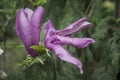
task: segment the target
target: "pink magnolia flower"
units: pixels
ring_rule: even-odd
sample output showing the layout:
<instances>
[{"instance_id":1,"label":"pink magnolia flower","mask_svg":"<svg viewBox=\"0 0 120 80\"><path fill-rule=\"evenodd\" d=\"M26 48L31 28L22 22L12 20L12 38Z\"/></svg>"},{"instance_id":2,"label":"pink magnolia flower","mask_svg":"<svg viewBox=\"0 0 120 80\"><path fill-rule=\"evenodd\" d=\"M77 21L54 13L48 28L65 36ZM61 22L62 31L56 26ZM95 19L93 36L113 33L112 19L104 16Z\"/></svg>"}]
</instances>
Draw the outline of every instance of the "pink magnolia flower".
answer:
<instances>
[{"instance_id":1,"label":"pink magnolia flower","mask_svg":"<svg viewBox=\"0 0 120 80\"><path fill-rule=\"evenodd\" d=\"M44 8L40 6L39 7L38 6L34 12L30 9L29 8L21 9L19 10L16 18L16 31L18 36L19 36L28 52L32 57L36 57L38 54L31 48L29 48L33 45L38 45L40 41L40 29L43 16L45 12Z\"/></svg>"},{"instance_id":2,"label":"pink magnolia flower","mask_svg":"<svg viewBox=\"0 0 120 80\"><path fill-rule=\"evenodd\" d=\"M71 45L79 48L83 48L88 46L90 44L95 42L95 40L90 38L73 38L67 35L70 35L74 33L82 30L92 25L91 23L87 22L88 20L87 18L84 18L80 19L67 27L65 29L61 30L56 30L53 25L50 19L45 25L43 29L43 30L46 34L45 39L45 43L44 41L46 48L53 50L51 51L54 51L55 55L57 56L64 61L71 63L75 65L79 68L81 73L83 73L82 64L79 59L76 58L71 55L63 46L64 45Z\"/></svg>"}]
</instances>

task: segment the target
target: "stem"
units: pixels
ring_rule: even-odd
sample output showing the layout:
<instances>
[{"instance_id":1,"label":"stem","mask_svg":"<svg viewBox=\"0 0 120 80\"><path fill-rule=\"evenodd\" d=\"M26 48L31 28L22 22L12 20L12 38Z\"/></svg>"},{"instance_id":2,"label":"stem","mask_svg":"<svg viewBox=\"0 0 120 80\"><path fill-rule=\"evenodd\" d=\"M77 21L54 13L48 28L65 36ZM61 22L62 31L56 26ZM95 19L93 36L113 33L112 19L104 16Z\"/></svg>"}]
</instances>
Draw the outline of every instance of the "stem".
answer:
<instances>
[{"instance_id":1,"label":"stem","mask_svg":"<svg viewBox=\"0 0 120 80\"><path fill-rule=\"evenodd\" d=\"M1 60L2 58L1 63L1 70L4 71L5 71L6 65L5 67L6 63L6 43L7 41L5 36L4 35L3 47L4 52L3 53L1 56Z\"/></svg>"},{"instance_id":2,"label":"stem","mask_svg":"<svg viewBox=\"0 0 120 80\"><path fill-rule=\"evenodd\" d=\"M49 55L47 48L46 50L46 54L50 57L51 57L50 54Z\"/></svg>"},{"instance_id":3,"label":"stem","mask_svg":"<svg viewBox=\"0 0 120 80\"><path fill-rule=\"evenodd\" d=\"M57 80L57 71L56 66L57 68L56 64L55 55L53 53L53 68L54 72L53 70L54 78L52 79Z\"/></svg>"},{"instance_id":4,"label":"stem","mask_svg":"<svg viewBox=\"0 0 120 80\"><path fill-rule=\"evenodd\" d=\"M115 18L116 18L120 17L120 0L115 0L115 14L114 12L115 16L114 14Z\"/></svg>"},{"instance_id":5,"label":"stem","mask_svg":"<svg viewBox=\"0 0 120 80\"><path fill-rule=\"evenodd\" d=\"M40 61L41 64L44 64L40 57L37 57L38 61Z\"/></svg>"},{"instance_id":6,"label":"stem","mask_svg":"<svg viewBox=\"0 0 120 80\"><path fill-rule=\"evenodd\" d=\"M85 12L86 16L87 15L91 12L90 9L91 9L94 2L94 0L91 0Z\"/></svg>"}]
</instances>

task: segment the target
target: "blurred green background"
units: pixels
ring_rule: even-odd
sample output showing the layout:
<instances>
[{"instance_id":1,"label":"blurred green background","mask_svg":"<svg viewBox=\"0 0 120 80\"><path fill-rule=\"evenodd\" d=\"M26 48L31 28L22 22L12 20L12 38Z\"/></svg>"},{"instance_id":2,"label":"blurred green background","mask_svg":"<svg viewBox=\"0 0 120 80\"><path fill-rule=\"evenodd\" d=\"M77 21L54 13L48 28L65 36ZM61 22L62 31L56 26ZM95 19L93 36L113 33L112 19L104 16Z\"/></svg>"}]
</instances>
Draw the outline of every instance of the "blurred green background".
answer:
<instances>
[{"instance_id":1,"label":"blurred green background","mask_svg":"<svg viewBox=\"0 0 120 80\"><path fill-rule=\"evenodd\" d=\"M120 27L120 1L118 0L0 0L0 48L4 49L5 53L2 55L0 55L0 69L1 69L0 76L0 80L120 80ZM48 19L52 19L53 22L57 30L58 29L62 29L66 27L66 26L83 17L88 17L90 22L94 25L88 29L84 30L73 35L71 36L78 37L90 37L95 39L96 41L97 42L83 49L79 49L74 47L68 46L65 47L71 52L72 56L73 55L82 61L84 68L84 73L80 75L79 69L75 66L69 63L64 62L62 61L58 58L53 55L55 54L51 52L52 57L46 59L45 64L43 65L39 63L37 63L29 67L30 68L23 69L23 67L18 65L24 61L27 53L27 51L23 48L17 47L22 45L22 43L16 34L15 27L15 19L18 9L27 7L32 9L33 11L39 5L43 6L45 8L46 12L46 13L43 20L43 25ZM6 78L2 78L3 74L1 72L5 72L8 76ZM43 41L44 40L43 33L41 33L41 41Z\"/></svg>"}]
</instances>

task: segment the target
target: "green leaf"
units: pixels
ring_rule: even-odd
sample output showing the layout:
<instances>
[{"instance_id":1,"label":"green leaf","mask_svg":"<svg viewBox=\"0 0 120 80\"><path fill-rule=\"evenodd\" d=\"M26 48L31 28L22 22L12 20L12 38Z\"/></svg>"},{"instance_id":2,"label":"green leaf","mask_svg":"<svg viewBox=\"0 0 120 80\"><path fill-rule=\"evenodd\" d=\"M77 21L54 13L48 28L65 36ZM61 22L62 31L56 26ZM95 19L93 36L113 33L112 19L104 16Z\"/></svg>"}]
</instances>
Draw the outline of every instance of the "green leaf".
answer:
<instances>
[{"instance_id":1,"label":"green leaf","mask_svg":"<svg viewBox=\"0 0 120 80\"><path fill-rule=\"evenodd\" d=\"M15 46L18 48L24 48L24 45L17 45L19 46Z\"/></svg>"},{"instance_id":2,"label":"green leaf","mask_svg":"<svg viewBox=\"0 0 120 80\"><path fill-rule=\"evenodd\" d=\"M37 0L35 1L34 2L32 1L30 2L34 3L32 4L36 6L44 4L48 1L46 0Z\"/></svg>"},{"instance_id":3,"label":"green leaf","mask_svg":"<svg viewBox=\"0 0 120 80\"><path fill-rule=\"evenodd\" d=\"M47 51L45 47L46 46L40 45L32 45L31 48L35 50L37 53L42 54L47 53Z\"/></svg>"}]
</instances>

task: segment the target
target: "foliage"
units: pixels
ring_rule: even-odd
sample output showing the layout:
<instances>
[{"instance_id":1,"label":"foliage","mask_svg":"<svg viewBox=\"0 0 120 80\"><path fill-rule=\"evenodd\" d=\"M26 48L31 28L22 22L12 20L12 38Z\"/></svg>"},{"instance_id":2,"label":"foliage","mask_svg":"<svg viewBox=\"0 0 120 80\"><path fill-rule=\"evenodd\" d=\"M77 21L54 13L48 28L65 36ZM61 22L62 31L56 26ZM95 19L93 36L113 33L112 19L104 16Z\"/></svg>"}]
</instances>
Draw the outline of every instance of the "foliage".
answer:
<instances>
[{"instance_id":1,"label":"foliage","mask_svg":"<svg viewBox=\"0 0 120 80\"><path fill-rule=\"evenodd\" d=\"M105 75L101 75L99 79L103 79L107 80L108 79L112 80L116 79L117 74L119 70L118 65L119 67L119 57L120 59L119 54L119 47L117 42L116 44L116 39L118 42L118 37L116 36L119 35L118 31L116 30L120 28L116 27L120 24L117 20L113 18L108 17L104 19L103 18L103 22L102 20L99 25L96 27L96 31L93 35L94 39L95 37L99 44L97 44L95 45L96 51L95 57L96 56L98 55L97 60L98 60L97 62L99 67L96 66L94 72L93 76L96 77L97 73L99 76L100 72L102 74L100 71L103 71ZM103 66L103 70L102 68ZM97 69L98 71L96 71ZM116 33L117 31L117 34ZM105 76L106 75L108 76Z\"/></svg>"}]
</instances>

